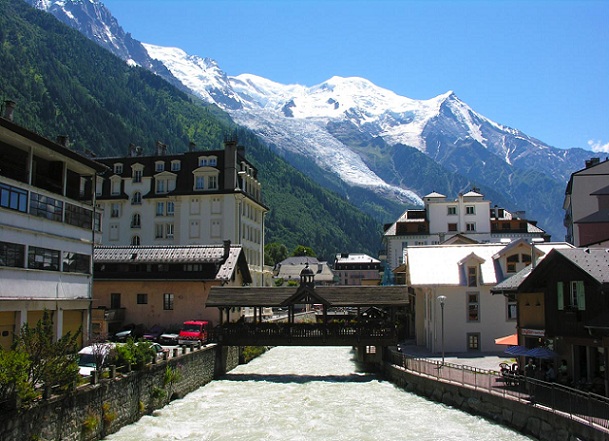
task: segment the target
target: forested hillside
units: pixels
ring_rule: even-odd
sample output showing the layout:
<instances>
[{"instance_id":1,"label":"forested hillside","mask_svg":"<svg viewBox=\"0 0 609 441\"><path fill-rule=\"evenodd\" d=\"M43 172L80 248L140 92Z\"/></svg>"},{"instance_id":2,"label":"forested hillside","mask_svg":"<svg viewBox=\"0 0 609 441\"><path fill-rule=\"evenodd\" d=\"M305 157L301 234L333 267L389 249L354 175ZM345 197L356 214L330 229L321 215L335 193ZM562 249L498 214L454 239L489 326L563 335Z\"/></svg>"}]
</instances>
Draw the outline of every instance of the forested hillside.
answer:
<instances>
[{"instance_id":1,"label":"forested hillside","mask_svg":"<svg viewBox=\"0 0 609 441\"><path fill-rule=\"evenodd\" d=\"M246 155L258 169L263 188L264 200L271 210L266 219L266 242L281 242L291 250L300 244L311 246L321 258L331 258L332 254L343 251L362 252L375 255L380 247L381 224L297 171L274 153L247 130L235 126L227 115L214 106L208 106L178 90L157 76L141 68L132 67L48 14L32 8L21 0L0 0L0 99L18 102L14 122L53 140L58 135L69 135L71 147L79 151L91 151L99 156L124 155L130 143L142 146L145 153L151 154L157 140L167 144L170 152L185 151L192 140L201 149L219 149L226 135L236 135L246 150Z\"/></svg>"}]
</instances>

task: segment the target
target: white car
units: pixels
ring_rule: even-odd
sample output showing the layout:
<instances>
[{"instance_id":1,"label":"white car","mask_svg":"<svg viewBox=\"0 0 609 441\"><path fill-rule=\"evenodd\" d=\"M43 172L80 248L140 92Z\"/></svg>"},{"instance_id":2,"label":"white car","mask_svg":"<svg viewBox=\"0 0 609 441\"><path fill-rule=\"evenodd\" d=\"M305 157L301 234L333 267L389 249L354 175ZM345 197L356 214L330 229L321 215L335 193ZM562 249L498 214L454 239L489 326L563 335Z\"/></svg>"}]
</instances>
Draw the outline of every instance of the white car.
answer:
<instances>
[{"instance_id":1,"label":"white car","mask_svg":"<svg viewBox=\"0 0 609 441\"><path fill-rule=\"evenodd\" d=\"M78 352L78 358L79 374L82 376L90 376L94 370L100 367L96 365L96 355L101 355L101 363L103 366L103 363L110 352L116 345L112 343L104 343L85 347Z\"/></svg>"}]
</instances>

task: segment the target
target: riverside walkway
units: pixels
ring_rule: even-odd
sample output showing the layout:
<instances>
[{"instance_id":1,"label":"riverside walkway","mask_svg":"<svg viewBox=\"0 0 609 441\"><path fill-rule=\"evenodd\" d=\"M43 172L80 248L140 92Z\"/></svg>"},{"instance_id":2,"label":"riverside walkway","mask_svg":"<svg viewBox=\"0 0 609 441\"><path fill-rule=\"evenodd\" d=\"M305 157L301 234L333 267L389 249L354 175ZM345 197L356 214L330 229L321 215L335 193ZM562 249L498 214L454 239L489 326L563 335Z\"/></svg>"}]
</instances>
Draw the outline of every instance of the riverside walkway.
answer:
<instances>
[{"instance_id":1,"label":"riverside walkway","mask_svg":"<svg viewBox=\"0 0 609 441\"><path fill-rule=\"evenodd\" d=\"M605 439L609 439L609 398L556 383L552 383L517 375L506 376L500 372L499 364L504 362L513 363L512 357L495 354L481 354L477 357L463 354L445 354L443 363L442 357L417 346L405 344L389 351L388 356L391 363L417 375L489 393L537 407L575 421L585 424L607 435Z\"/></svg>"}]
</instances>

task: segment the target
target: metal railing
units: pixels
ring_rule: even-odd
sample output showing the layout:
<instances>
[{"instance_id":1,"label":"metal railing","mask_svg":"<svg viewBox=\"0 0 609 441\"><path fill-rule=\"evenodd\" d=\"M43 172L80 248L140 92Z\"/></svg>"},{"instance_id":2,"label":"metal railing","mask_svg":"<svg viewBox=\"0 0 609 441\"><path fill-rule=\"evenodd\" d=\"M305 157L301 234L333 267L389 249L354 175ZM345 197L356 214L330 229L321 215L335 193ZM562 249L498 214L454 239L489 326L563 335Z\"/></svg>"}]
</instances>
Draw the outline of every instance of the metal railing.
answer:
<instances>
[{"instance_id":1,"label":"metal railing","mask_svg":"<svg viewBox=\"0 0 609 441\"><path fill-rule=\"evenodd\" d=\"M464 365L460 365L422 358L413 357L394 351L387 351L387 361L412 373L468 388L541 407L549 411L609 433L609 398L591 392L570 387L557 383L544 381L528 377L509 371L504 372L481 369Z\"/></svg>"}]
</instances>

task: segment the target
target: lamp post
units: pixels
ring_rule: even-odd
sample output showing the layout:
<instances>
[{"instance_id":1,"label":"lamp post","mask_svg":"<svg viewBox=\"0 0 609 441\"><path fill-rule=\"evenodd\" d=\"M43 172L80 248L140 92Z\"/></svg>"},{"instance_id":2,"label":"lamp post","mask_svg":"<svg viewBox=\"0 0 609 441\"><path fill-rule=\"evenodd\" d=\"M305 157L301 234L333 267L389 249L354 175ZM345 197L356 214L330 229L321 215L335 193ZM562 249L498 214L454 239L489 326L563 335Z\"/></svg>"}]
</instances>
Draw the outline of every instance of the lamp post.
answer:
<instances>
[{"instance_id":1,"label":"lamp post","mask_svg":"<svg viewBox=\"0 0 609 441\"><path fill-rule=\"evenodd\" d=\"M442 367L444 364L445 359L444 346L444 307L446 299L446 296L442 295L437 297L437 299L440 303L441 309L441 339L442 361Z\"/></svg>"}]
</instances>

